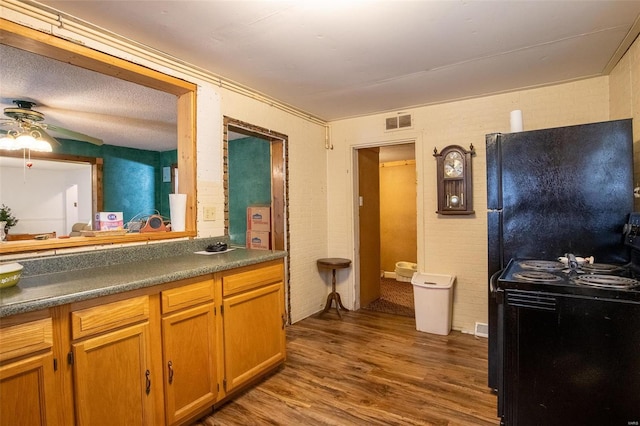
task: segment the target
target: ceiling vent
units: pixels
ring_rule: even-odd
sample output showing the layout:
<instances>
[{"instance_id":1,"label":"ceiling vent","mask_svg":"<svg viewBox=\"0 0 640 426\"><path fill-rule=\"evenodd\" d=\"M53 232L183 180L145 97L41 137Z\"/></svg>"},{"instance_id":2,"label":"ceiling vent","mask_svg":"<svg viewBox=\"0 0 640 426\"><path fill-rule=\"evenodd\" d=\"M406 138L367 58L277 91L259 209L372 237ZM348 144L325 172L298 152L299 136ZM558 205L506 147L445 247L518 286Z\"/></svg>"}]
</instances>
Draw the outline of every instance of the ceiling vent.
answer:
<instances>
[{"instance_id":1,"label":"ceiling vent","mask_svg":"<svg viewBox=\"0 0 640 426\"><path fill-rule=\"evenodd\" d=\"M390 131L395 130L410 128L412 127L412 116L409 114L404 114L393 117L386 118L386 131Z\"/></svg>"}]
</instances>

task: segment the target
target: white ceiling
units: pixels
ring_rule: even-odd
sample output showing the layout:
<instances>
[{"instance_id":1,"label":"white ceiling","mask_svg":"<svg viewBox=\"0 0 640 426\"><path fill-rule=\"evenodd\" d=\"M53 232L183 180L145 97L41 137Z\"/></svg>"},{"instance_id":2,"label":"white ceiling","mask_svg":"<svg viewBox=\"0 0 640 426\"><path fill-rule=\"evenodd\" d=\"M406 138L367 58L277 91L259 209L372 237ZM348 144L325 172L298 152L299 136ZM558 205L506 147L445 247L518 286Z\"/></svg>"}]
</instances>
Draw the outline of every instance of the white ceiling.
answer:
<instances>
[{"instance_id":1,"label":"white ceiling","mask_svg":"<svg viewBox=\"0 0 640 426\"><path fill-rule=\"evenodd\" d=\"M607 72L640 31L640 1L571 0L555 1L392 1L213 1L69 1L46 0L41 3L168 54L222 77L249 87L324 120L331 120L479 96L597 76ZM92 127L86 129L80 124L66 122L67 112L54 116L54 110L74 110L119 116L118 121L141 114L141 120L149 124L175 126L175 111L164 112L162 95L111 89L102 90L104 82L84 86L80 77L74 77L73 83L92 90L61 90L62 84L51 68L40 69L44 74L33 74L21 88L7 88L4 82L7 65L3 57L0 93L3 103L11 97L31 98L44 106L39 110L63 127L100 137ZM143 139L163 139L139 128L128 134ZM104 138L107 144L123 144ZM87 92L95 97L85 101Z\"/></svg>"}]
</instances>

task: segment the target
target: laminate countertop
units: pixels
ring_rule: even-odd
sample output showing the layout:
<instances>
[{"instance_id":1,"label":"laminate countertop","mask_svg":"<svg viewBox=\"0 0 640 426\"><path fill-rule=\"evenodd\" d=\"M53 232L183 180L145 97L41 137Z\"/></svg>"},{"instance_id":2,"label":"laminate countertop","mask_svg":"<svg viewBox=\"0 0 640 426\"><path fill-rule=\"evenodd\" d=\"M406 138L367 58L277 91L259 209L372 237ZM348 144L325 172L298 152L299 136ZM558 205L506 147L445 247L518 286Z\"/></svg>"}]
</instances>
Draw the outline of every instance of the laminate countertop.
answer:
<instances>
[{"instance_id":1,"label":"laminate countertop","mask_svg":"<svg viewBox=\"0 0 640 426\"><path fill-rule=\"evenodd\" d=\"M286 257L286 251L249 250L242 248L236 248L226 252L207 255L192 253L146 260L139 260L91 268L87 268L22 277L16 286L0 290L0 318L8 316L119 293L250 265Z\"/></svg>"}]
</instances>

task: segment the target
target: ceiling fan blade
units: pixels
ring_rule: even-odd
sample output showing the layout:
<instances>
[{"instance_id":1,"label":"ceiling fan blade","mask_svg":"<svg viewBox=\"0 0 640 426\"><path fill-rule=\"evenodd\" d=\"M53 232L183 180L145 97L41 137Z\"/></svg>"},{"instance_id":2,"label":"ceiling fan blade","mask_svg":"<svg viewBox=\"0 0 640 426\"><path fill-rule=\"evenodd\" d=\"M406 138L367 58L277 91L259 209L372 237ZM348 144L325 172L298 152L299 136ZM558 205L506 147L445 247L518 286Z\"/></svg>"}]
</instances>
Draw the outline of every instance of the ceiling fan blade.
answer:
<instances>
[{"instance_id":1,"label":"ceiling fan blade","mask_svg":"<svg viewBox=\"0 0 640 426\"><path fill-rule=\"evenodd\" d=\"M75 140L87 142L96 145L103 145L103 140L98 138L93 137L88 135L60 127L48 124L42 125L42 127L49 129L62 135L68 136L70 138Z\"/></svg>"},{"instance_id":2,"label":"ceiling fan blade","mask_svg":"<svg viewBox=\"0 0 640 426\"><path fill-rule=\"evenodd\" d=\"M61 143L53 137L46 132L43 127L39 126L31 126L41 134L41 138L46 141L53 145L57 146L61 146Z\"/></svg>"}]
</instances>

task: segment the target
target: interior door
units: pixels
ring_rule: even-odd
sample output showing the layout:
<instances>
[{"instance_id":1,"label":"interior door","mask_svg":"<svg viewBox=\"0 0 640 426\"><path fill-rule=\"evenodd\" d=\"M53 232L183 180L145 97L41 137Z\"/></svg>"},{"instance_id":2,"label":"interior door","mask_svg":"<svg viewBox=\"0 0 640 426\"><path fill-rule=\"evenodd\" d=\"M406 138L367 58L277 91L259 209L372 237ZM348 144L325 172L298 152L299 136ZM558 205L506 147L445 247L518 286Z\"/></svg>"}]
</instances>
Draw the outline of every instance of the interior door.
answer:
<instances>
[{"instance_id":1,"label":"interior door","mask_svg":"<svg viewBox=\"0 0 640 426\"><path fill-rule=\"evenodd\" d=\"M379 184L379 147L358 149L358 183L359 205L359 220L360 288L360 306L364 307L380 297L380 275L381 271L380 260L380 207Z\"/></svg>"}]
</instances>

